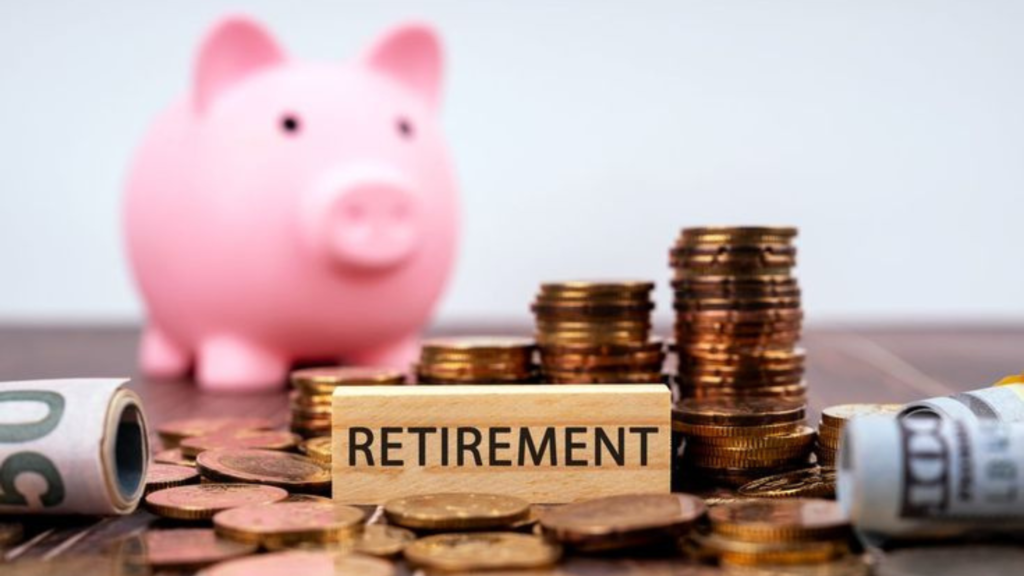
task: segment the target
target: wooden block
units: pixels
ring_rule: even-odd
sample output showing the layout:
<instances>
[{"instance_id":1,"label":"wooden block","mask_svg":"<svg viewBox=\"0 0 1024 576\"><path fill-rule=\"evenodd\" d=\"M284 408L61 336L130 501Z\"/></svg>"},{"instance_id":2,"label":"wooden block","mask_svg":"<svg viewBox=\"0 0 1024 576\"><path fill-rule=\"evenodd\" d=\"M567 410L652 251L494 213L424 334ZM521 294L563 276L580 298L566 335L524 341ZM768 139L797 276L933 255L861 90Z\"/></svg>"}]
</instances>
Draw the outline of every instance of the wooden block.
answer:
<instances>
[{"instance_id":1,"label":"wooden block","mask_svg":"<svg viewBox=\"0 0 1024 576\"><path fill-rule=\"evenodd\" d=\"M443 492L486 492L517 496L534 503L556 503L623 493L666 493L670 491L671 398L666 385L483 385L379 387L338 387L333 396L333 498L341 503L378 504L402 496Z\"/></svg>"}]
</instances>

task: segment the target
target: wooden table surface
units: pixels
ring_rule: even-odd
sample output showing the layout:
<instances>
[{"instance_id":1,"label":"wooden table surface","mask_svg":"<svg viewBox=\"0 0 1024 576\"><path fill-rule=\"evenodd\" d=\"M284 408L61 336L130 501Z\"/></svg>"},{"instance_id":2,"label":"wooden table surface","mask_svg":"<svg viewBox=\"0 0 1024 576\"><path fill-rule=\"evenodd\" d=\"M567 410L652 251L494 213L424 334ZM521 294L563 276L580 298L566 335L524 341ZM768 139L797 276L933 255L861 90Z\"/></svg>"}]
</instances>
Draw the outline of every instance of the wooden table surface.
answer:
<instances>
[{"instance_id":1,"label":"wooden table surface","mask_svg":"<svg viewBox=\"0 0 1024 576\"><path fill-rule=\"evenodd\" d=\"M1024 327L946 326L901 327L830 327L807 328L803 345L808 351L808 378L812 419L822 407L846 402L900 402L983 387L1005 375L1024 371ZM127 327L42 327L0 326L0 380L78 377L134 376L137 330ZM108 542L143 530L156 520L151 514L141 511L127 517L102 519L78 518L29 520L30 538L24 543L5 552L6 560L51 560L98 552ZM200 394L191 382L154 382L135 376L131 386L141 394L152 428L167 420L204 415L237 415L266 416L287 422L287 400L285 392L246 396L217 396ZM583 559L571 561L572 574L716 574L716 569L674 561L604 560ZM446 330L444 334L497 333L526 333L529 328L494 330L493 326L479 329Z\"/></svg>"}]
</instances>

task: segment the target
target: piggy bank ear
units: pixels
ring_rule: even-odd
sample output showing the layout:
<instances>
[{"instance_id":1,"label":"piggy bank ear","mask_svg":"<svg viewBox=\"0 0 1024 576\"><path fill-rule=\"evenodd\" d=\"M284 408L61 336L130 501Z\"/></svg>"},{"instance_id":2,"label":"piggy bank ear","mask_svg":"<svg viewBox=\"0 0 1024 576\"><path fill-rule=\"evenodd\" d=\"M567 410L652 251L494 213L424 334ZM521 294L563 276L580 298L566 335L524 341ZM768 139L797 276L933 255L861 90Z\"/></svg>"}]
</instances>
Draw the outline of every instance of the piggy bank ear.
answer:
<instances>
[{"instance_id":1,"label":"piggy bank ear","mask_svg":"<svg viewBox=\"0 0 1024 576\"><path fill-rule=\"evenodd\" d=\"M367 66L376 71L392 77L415 92L435 110L439 105L442 74L442 52L439 38L433 28L423 24L411 24L400 25L385 33L371 46L364 57L364 61Z\"/></svg>"},{"instance_id":2,"label":"piggy bank ear","mask_svg":"<svg viewBox=\"0 0 1024 576\"><path fill-rule=\"evenodd\" d=\"M250 74L278 64L285 59L285 54L271 35L260 23L243 16L231 16L223 19L211 28L200 48L194 74L194 104L197 112L203 113L222 92Z\"/></svg>"}]
</instances>

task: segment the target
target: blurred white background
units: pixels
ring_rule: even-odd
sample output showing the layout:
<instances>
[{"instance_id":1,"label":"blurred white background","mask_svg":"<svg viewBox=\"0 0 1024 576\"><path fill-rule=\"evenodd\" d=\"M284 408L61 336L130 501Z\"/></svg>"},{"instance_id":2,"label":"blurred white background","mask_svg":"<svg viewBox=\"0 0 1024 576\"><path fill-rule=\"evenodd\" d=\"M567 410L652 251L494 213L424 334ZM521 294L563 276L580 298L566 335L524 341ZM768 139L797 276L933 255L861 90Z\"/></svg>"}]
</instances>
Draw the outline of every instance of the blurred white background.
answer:
<instances>
[{"instance_id":1,"label":"blurred white background","mask_svg":"<svg viewBox=\"0 0 1024 576\"><path fill-rule=\"evenodd\" d=\"M265 20L296 58L347 59L393 22L415 16L439 26L449 55L444 118L463 188L466 228L459 264L438 319L443 322L528 320L528 304L540 280L576 277L646 277L660 281L659 311L664 319L670 310L667 251L680 226L717 223L786 223L801 227L799 273L810 321L1024 320L1024 2L982 0L564 1L286 1L60 2L38 1L0 3L0 320L135 320L143 314L125 263L120 227L120 200L127 159L154 114L186 88L196 44L209 24L226 11L245 11Z\"/></svg>"}]
</instances>

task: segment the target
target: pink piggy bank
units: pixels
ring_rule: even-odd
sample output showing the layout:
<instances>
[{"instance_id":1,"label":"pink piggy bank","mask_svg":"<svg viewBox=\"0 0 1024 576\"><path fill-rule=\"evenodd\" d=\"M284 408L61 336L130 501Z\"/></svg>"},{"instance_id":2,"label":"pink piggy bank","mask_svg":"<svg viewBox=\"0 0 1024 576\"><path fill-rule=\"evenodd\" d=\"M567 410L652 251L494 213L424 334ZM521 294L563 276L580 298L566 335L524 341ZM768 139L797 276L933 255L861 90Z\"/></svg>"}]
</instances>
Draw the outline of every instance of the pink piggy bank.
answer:
<instances>
[{"instance_id":1,"label":"pink piggy bank","mask_svg":"<svg viewBox=\"0 0 1024 576\"><path fill-rule=\"evenodd\" d=\"M452 267L458 228L458 197L451 164L438 121L442 60L438 37L428 26L402 25L381 36L356 62L340 64L290 59L263 26L244 17L229 17L215 26L201 44L189 93L158 117L135 156L127 187L125 226L132 267L149 312L139 358L144 374L160 378L181 378L193 368L199 385L208 390L241 391L282 387L293 362L311 360L407 368L417 354L418 334L431 315Z\"/></svg>"}]
</instances>

